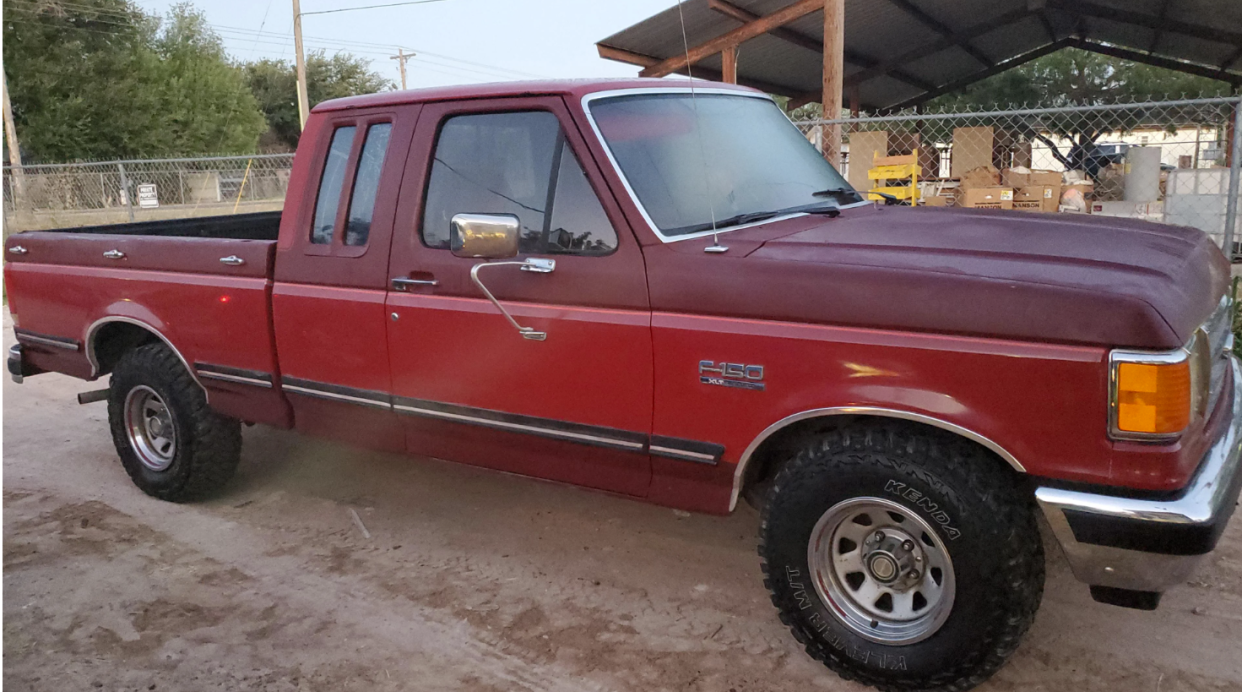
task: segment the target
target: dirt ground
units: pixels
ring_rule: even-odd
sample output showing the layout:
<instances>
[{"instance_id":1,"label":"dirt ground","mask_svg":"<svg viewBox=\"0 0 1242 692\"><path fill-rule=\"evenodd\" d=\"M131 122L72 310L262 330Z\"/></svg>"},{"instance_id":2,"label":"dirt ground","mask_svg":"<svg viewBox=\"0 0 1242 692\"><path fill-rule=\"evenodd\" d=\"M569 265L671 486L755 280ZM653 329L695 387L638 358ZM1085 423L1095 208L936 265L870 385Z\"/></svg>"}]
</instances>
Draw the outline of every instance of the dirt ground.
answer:
<instances>
[{"instance_id":1,"label":"dirt ground","mask_svg":"<svg viewBox=\"0 0 1242 692\"><path fill-rule=\"evenodd\" d=\"M434 461L370 453L262 427L246 429L242 468L224 496L184 507L151 499L130 484L110 446L104 403L78 407L73 396L93 386L57 375L42 375L17 386L4 378L3 485L3 683L11 690L426 690L531 691L642 690L859 690L808 658L779 622L762 586L756 553L757 514L746 506L730 517L691 516L607 495ZM1043 607L1022 648L984 690L1242 690L1242 520L1234 519L1219 548L1190 582L1170 592L1154 614L1094 604L1053 547ZM372 537L364 538L349 510L355 510ZM13 338L6 319L5 349Z\"/></svg>"}]
</instances>

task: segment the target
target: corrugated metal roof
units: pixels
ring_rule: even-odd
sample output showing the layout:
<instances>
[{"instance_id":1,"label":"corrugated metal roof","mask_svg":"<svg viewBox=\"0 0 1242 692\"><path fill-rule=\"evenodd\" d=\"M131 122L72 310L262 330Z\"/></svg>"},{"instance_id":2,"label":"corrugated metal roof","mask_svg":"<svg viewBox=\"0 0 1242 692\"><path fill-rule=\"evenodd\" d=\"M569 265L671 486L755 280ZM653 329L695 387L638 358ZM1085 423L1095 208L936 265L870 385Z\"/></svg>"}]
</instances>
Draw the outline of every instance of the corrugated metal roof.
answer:
<instances>
[{"instance_id":1,"label":"corrugated metal roof","mask_svg":"<svg viewBox=\"0 0 1242 692\"><path fill-rule=\"evenodd\" d=\"M1071 45L1242 84L1242 3L1238 0L845 0L846 98L856 82L860 103L870 111L912 104L985 77L1057 49ZM777 93L818 100L822 68L821 50L824 22L818 10L789 23L780 32L768 32L740 44L738 66L738 81ZM598 46L626 51L632 60L650 63L685 54L681 18L685 21L685 40L692 48L742 26L743 22L721 10L725 0L683 0L681 8L673 7L600 41ZM767 16L793 3L789 0L727 0L729 4L755 16ZM717 78L722 64L718 53L695 64L701 77Z\"/></svg>"}]
</instances>

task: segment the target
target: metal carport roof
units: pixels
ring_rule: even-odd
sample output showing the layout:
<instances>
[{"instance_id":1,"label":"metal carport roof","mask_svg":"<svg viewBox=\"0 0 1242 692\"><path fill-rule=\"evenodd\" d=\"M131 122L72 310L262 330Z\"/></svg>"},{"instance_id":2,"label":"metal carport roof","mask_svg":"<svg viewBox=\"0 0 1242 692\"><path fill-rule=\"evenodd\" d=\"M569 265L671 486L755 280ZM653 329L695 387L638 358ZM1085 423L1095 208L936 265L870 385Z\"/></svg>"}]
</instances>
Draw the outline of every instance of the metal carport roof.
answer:
<instances>
[{"instance_id":1,"label":"metal carport roof","mask_svg":"<svg viewBox=\"0 0 1242 692\"><path fill-rule=\"evenodd\" d=\"M1230 82L1237 89L1242 83L1242 0L845 0L845 102L853 96L864 110L875 111L912 106L1065 47L1078 48ZM683 0L680 12L685 22L685 44L677 5L598 42L600 56L639 65L646 76L661 76L659 63L733 31L749 22L791 6L791 0ZM823 26L822 12L812 12L740 43L737 55L737 81L804 102L821 99ZM694 63L694 76L721 79L722 55L716 52Z\"/></svg>"}]
</instances>

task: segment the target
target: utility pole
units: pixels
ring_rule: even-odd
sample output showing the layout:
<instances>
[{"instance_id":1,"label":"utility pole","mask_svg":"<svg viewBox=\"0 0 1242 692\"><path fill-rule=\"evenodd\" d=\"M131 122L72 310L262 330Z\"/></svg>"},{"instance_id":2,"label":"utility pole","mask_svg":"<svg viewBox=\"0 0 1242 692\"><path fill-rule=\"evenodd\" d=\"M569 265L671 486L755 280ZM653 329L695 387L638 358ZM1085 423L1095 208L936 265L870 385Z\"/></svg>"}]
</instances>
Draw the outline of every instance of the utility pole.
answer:
<instances>
[{"instance_id":1,"label":"utility pole","mask_svg":"<svg viewBox=\"0 0 1242 692\"><path fill-rule=\"evenodd\" d=\"M19 143L15 127L9 92L7 88L7 75L0 69L0 95L2 99L3 121L11 165L12 199L13 208L15 212L23 210L24 205L24 172L22 165Z\"/></svg>"},{"instance_id":2,"label":"utility pole","mask_svg":"<svg viewBox=\"0 0 1242 692\"><path fill-rule=\"evenodd\" d=\"M300 127L304 128L309 111L307 88L305 58L303 49L300 0L292 0L296 59L297 93Z\"/></svg>"},{"instance_id":3,"label":"utility pole","mask_svg":"<svg viewBox=\"0 0 1242 692\"><path fill-rule=\"evenodd\" d=\"M401 86L402 90L407 89L406 68L406 61L416 56L416 53L404 54L403 49L399 48L397 56L390 56L390 59L398 60L400 70Z\"/></svg>"}]
</instances>

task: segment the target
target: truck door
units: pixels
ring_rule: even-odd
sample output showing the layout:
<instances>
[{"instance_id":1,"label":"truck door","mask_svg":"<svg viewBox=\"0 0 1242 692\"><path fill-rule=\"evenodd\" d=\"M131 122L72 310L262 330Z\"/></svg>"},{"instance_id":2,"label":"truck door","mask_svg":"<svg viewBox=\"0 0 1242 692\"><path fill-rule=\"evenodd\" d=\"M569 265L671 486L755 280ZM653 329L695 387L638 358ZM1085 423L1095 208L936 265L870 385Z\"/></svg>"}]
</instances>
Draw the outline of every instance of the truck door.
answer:
<instances>
[{"instance_id":1,"label":"truck door","mask_svg":"<svg viewBox=\"0 0 1242 692\"><path fill-rule=\"evenodd\" d=\"M423 109L410 155L395 226L387 308L394 409L404 424L409 451L416 453L636 495L645 494L651 476L646 443L652 420L652 351L649 306L642 254L559 97L430 104ZM547 333L543 342L524 338L472 282L471 269L480 261L456 257L449 250L450 218L459 213L516 215L520 221L520 258L555 259L555 269L547 273L523 272L516 266L497 266L479 274L479 278L519 324Z\"/></svg>"},{"instance_id":2,"label":"truck door","mask_svg":"<svg viewBox=\"0 0 1242 692\"><path fill-rule=\"evenodd\" d=\"M289 185L291 195L303 190L301 203L287 205L282 221L272 299L281 386L294 410L296 428L304 432L391 451L404 451L404 433L391 409L385 304L388 256L401 176L420 106L405 105L386 109L348 110L318 114L304 133Z\"/></svg>"}]
</instances>

